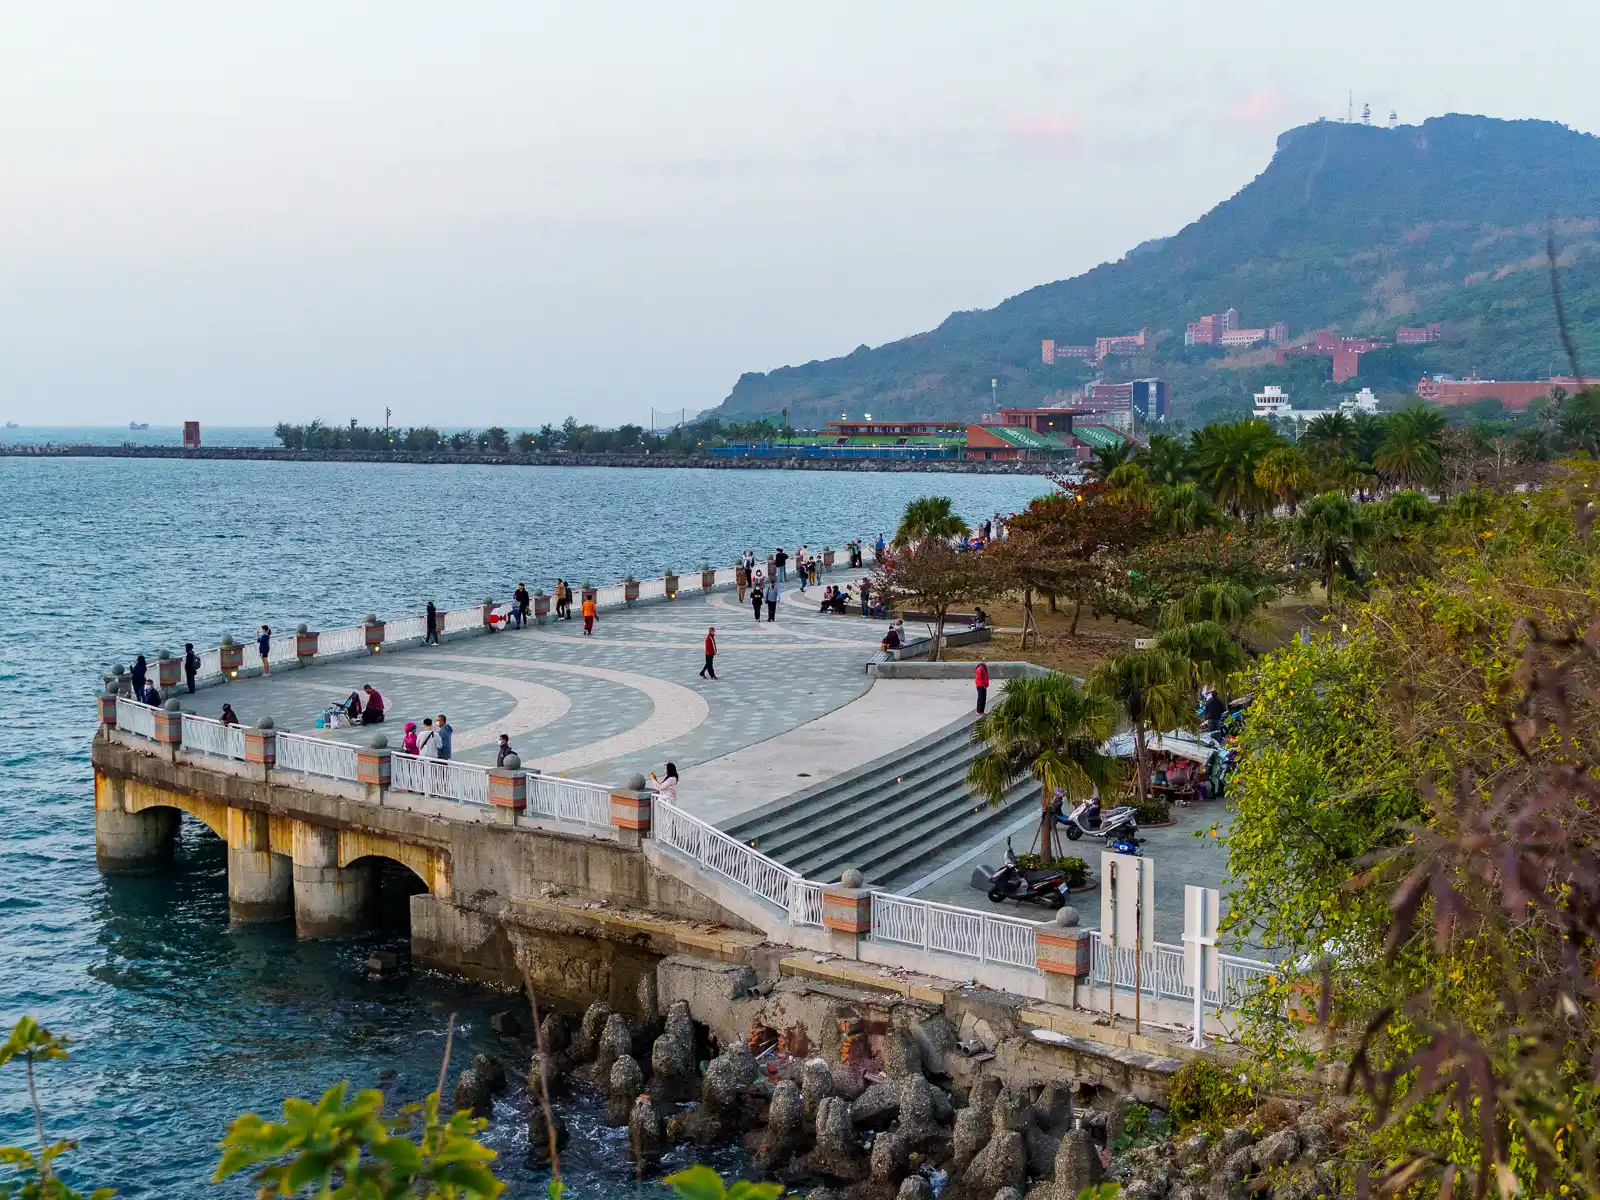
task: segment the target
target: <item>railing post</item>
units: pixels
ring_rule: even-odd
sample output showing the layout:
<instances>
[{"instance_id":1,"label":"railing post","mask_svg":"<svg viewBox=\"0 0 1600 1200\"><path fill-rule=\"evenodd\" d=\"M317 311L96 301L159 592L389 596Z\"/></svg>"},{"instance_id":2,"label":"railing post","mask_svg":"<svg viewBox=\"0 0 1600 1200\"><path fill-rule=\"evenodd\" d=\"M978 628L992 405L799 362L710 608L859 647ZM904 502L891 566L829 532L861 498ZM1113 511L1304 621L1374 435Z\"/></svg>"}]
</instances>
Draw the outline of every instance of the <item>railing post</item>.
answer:
<instances>
[{"instance_id":1,"label":"railing post","mask_svg":"<svg viewBox=\"0 0 1600 1200\"><path fill-rule=\"evenodd\" d=\"M1090 932L1080 929L1078 911L1069 905L1056 911L1054 920L1035 925L1035 949L1038 968L1045 976L1046 1000L1071 1007L1076 1005L1079 981L1090 978L1092 966L1092 946Z\"/></svg>"},{"instance_id":2,"label":"railing post","mask_svg":"<svg viewBox=\"0 0 1600 1200\"><path fill-rule=\"evenodd\" d=\"M174 659L167 651L163 650L158 653L156 662L158 687L164 695L179 685L182 668L182 660Z\"/></svg>"},{"instance_id":3,"label":"railing post","mask_svg":"<svg viewBox=\"0 0 1600 1200\"><path fill-rule=\"evenodd\" d=\"M715 587L716 575L716 571L707 564L703 564L700 572L701 576L701 585L703 591L712 591Z\"/></svg>"},{"instance_id":4,"label":"railing post","mask_svg":"<svg viewBox=\"0 0 1600 1200\"><path fill-rule=\"evenodd\" d=\"M611 824L616 829L619 844L631 848L641 848L643 838L650 836L652 824L652 806L655 793L648 790L644 776L633 774L623 787L613 790L611 794Z\"/></svg>"},{"instance_id":5,"label":"railing post","mask_svg":"<svg viewBox=\"0 0 1600 1200\"><path fill-rule=\"evenodd\" d=\"M367 799L376 804L382 805L385 793L390 789L392 776L392 754L385 735L379 734L373 737L369 746L357 749L357 779L364 787Z\"/></svg>"},{"instance_id":6,"label":"railing post","mask_svg":"<svg viewBox=\"0 0 1600 1200\"><path fill-rule=\"evenodd\" d=\"M318 632L309 631L307 624L302 623L297 628L295 636L296 640L296 655L298 665L303 668L311 665L318 650Z\"/></svg>"},{"instance_id":7,"label":"railing post","mask_svg":"<svg viewBox=\"0 0 1600 1200\"><path fill-rule=\"evenodd\" d=\"M859 939L870 933L872 925L872 891L865 887L864 874L853 868L843 872L840 881L825 888L823 894L823 925L827 933L831 949L845 957L859 959Z\"/></svg>"},{"instance_id":8,"label":"railing post","mask_svg":"<svg viewBox=\"0 0 1600 1200\"><path fill-rule=\"evenodd\" d=\"M664 586L665 594L668 600L675 600L679 589L679 575L674 571L669 570L664 573Z\"/></svg>"},{"instance_id":9,"label":"railing post","mask_svg":"<svg viewBox=\"0 0 1600 1200\"><path fill-rule=\"evenodd\" d=\"M100 724L107 728L115 728L117 723L117 713L116 709L117 693L113 688L107 687L97 698L97 704Z\"/></svg>"},{"instance_id":10,"label":"railing post","mask_svg":"<svg viewBox=\"0 0 1600 1200\"><path fill-rule=\"evenodd\" d=\"M363 643L368 652L374 654L379 653L385 637L385 623L381 621L373 614L369 614L364 618L363 629L364 636Z\"/></svg>"},{"instance_id":11,"label":"railing post","mask_svg":"<svg viewBox=\"0 0 1600 1200\"><path fill-rule=\"evenodd\" d=\"M154 741L165 748L163 755L170 760L175 759L175 754L182 741L182 713L177 699L170 699L154 711Z\"/></svg>"},{"instance_id":12,"label":"railing post","mask_svg":"<svg viewBox=\"0 0 1600 1200\"><path fill-rule=\"evenodd\" d=\"M259 768L259 779L267 782L276 759L276 733L273 720L270 716L263 716L254 727L245 727L244 732L244 755L246 763Z\"/></svg>"},{"instance_id":13,"label":"railing post","mask_svg":"<svg viewBox=\"0 0 1600 1200\"><path fill-rule=\"evenodd\" d=\"M624 582L624 596L625 606L630 609L635 607L640 595L640 582L630 576Z\"/></svg>"},{"instance_id":14,"label":"railing post","mask_svg":"<svg viewBox=\"0 0 1600 1200\"><path fill-rule=\"evenodd\" d=\"M542 588L535 591L533 598L534 606L534 615L536 623L540 625L545 624L551 610L551 597L544 592Z\"/></svg>"},{"instance_id":15,"label":"railing post","mask_svg":"<svg viewBox=\"0 0 1600 1200\"><path fill-rule=\"evenodd\" d=\"M489 785L489 803L495 807L497 819L509 824L514 824L527 805L527 777L521 768L520 755L509 754L502 765L490 769L488 773Z\"/></svg>"},{"instance_id":16,"label":"railing post","mask_svg":"<svg viewBox=\"0 0 1600 1200\"><path fill-rule=\"evenodd\" d=\"M822 553L822 560L823 570L831 572L833 568L835 559L835 551L829 547L824 546Z\"/></svg>"},{"instance_id":17,"label":"railing post","mask_svg":"<svg viewBox=\"0 0 1600 1200\"><path fill-rule=\"evenodd\" d=\"M236 678L243 662L243 648L234 642L231 636L226 634L221 637L219 644L219 661L221 674L224 682Z\"/></svg>"},{"instance_id":18,"label":"railing post","mask_svg":"<svg viewBox=\"0 0 1600 1200\"><path fill-rule=\"evenodd\" d=\"M487 632L495 632L495 624L493 620L493 611L495 604L492 598L485 597L482 602L482 625Z\"/></svg>"}]
</instances>

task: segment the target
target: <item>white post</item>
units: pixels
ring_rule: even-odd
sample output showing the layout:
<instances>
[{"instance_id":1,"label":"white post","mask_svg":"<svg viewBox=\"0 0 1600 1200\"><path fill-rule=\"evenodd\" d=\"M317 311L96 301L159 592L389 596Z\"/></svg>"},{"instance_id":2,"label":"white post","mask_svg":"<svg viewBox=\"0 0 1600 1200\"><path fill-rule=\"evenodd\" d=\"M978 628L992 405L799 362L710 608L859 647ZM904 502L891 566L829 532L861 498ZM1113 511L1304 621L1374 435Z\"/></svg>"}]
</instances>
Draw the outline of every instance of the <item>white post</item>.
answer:
<instances>
[{"instance_id":1,"label":"white post","mask_svg":"<svg viewBox=\"0 0 1600 1200\"><path fill-rule=\"evenodd\" d=\"M1193 1020L1194 1026L1191 1046L1196 1049L1204 1048L1204 992L1212 977L1220 975L1215 949L1208 955L1206 947L1216 947L1220 905L1218 890L1192 885L1185 885L1185 965L1194 990Z\"/></svg>"}]
</instances>

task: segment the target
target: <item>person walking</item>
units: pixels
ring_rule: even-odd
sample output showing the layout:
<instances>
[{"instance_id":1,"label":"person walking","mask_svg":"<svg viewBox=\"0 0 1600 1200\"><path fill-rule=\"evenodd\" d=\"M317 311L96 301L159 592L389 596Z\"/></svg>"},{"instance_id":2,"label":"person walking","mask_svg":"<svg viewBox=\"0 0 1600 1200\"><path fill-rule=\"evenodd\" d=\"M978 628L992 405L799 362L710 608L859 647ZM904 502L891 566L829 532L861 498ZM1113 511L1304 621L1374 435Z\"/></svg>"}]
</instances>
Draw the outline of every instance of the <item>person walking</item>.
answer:
<instances>
[{"instance_id":1,"label":"person walking","mask_svg":"<svg viewBox=\"0 0 1600 1200\"><path fill-rule=\"evenodd\" d=\"M270 670L269 660L271 637L270 626L262 625L257 640L258 653L261 660L262 675L270 675Z\"/></svg>"},{"instance_id":2,"label":"person walking","mask_svg":"<svg viewBox=\"0 0 1600 1200\"><path fill-rule=\"evenodd\" d=\"M439 635L437 609L434 602L430 600L426 605L425 620L425 634L424 645L433 644L439 644Z\"/></svg>"},{"instance_id":3,"label":"person walking","mask_svg":"<svg viewBox=\"0 0 1600 1200\"><path fill-rule=\"evenodd\" d=\"M193 643L185 643L185 651L183 663L188 693L193 694L196 689L196 678L200 663L200 659L194 648Z\"/></svg>"},{"instance_id":4,"label":"person walking","mask_svg":"<svg viewBox=\"0 0 1600 1200\"><path fill-rule=\"evenodd\" d=\"M434 741L436 757L443 762L451 759L452 751L453 729L449 724L446 715L442 713L437 718Z\"/></svg>"},{"instance_id":5,"label":"person walking","mask_svg":"<svg viewBox=\"0 0 1600 1200\"><path fill-rule=\"evenodd\" d=\"M515 753L509 742L509 736L501 732L497 749L496 768L503 768L507 757Z\"/></svg>"},{"instance_id":6,"label":"person walking","mask_svg":"<svg viewBox=\"0 0 1600 1200\"><path fill-rule=\"evenodd\" d=\"M714 667L714 659L717 651L715 627L710 627L704 641L705 662L699 674L701 678L708 678L713 680L717 678Z\"/></svg>"},{"instance_id":7,"label":"person walking","mask_svg":"<svg viewBox=\"0 0 1600 1200\"><path fill-rule=\"evenodd\" d=\"M773 579L766 589L764 597L767 608L767 622L772 623L775 618L775 611L780 599L780 589L777 581Z\"/></svg>"},{"instance_id":8,"label":"person walking","mask_svg":"<svg viewBox=\"0 0 1600 1200\"><path fill-rule=\"evenodd\" d=\"M749 572L742 559L735 567L735 580L737 595L737 603L744 604L746 592L749 583Z\"/></svg>"},{"instance_id":9,"label":"person walking","mask_svg":"<svg viewBox=\"0 0 1600 1200\"><path fill-rule=\"evenodd\" d=\"M142 703L145 690L145 681L147 673L147 663L144 655L140 654L135 659L130 670L131 686L133 699Z\"/></svg>"},{"instance_id":10,"label":"person walking","mask_svg":"<svg viewBox=\"0 0 1600 1200\"><path fill-rule=\"evenodd\" d=\"M583 631L585 636L591 635L597 615L597 607L595 599L591 596L585 596L582 605Z\"/></svg>"},{"instance_id":11,"label":"person walking","mask_svg":"<svg viewBox=\"0 0 1600 1200\"><path fill-rule=\"evenodd\" d=\"M772 559L775 567L775 571L772 581L787 580L786 565L789 559L789 555L783 547L779 546L775 549Z\"/></svg>"},{"instance_id":12,"label":"person walking","mask_svg":"<svg viewBox=\"0 0 1600 1200\"><path fill-rule=\"evenodd\" d=\"M520 583L514 593L516 622L519 629L523 628L527 621L531 602L531 598L525 583Z\"/></svg>"},{"instance_id":13,"label":"person walking","mask_svg":"<svg viewBox=\"0 0 1600 1200\"><path fill-rule=\"evenodd\" d=\"M763 581L758 574L753 583L751 589L751 599L755 622L760 623L764 588Z\"/></svg>"},{"instance_id":14,"label":"person walking","mask_svg":"<svg viewBox=\"0 0 1600 1200\"><path fill-rule=\"evenodd\" d=\"M974 679L976 694L976 713L981 716L985 713L987 693L990 681L990 676L986 660L980 659L975 668Z\"/></svg>"}]
</instances>

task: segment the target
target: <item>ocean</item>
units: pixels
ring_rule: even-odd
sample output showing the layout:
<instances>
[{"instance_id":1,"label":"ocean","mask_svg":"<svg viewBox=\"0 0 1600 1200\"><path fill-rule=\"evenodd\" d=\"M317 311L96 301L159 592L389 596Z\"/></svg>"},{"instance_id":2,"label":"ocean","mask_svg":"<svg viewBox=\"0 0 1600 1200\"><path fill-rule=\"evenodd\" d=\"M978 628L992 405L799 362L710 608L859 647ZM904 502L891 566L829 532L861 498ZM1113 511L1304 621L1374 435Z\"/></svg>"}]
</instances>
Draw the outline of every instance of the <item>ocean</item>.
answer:
<instances>
[{"instance_id":1,"label":"ocean","mask_svg":"<svg viewBox=\"0 0 1600 1200\"><path fill-rule=\"evenodd\" d=\"M737 550L876 537L920 493L948 494L969 521L1017 509L1052 485L1041 477L100 459L0 459L0 596L0 691L7 705L0 743L0 1023L28 1014L75 1042L70 1060L39 1069L47 1135L81 1141L62 1166L76 1186L114 1186L123 1197L250 1196L245 1182L217 1189L208 1182L228 1119L247 1110L275 1117L285 1095L315 1097L342 1079L366 1088L391 1069L396 1103L418 1098L435 1086L448 1018L457 1018L452 1078L478 1048L505 1056L515 1076L526 1069L489 1030L488 1015L522 1002L426 973L369 983L361 966L374 947L403 945L402 928L347 942L297 942L289 925L233 932L227 922L225 845L194 822L185 822L176 867L160 876L105 878L95 869L90 745L96 724L94 693L105 669L139 654L247 635L255 625L332 627L414 608L422 595L454 608L560 576L598 582L731 562ZM576 1197L609 1195L633 1180L619 1132L604 1129L593 1096L560 1102L573 1133L563 1172ZM527 1090L515 1085L487 1135L511 1197L543 1196L543 1175L525 1166ZM33 1144L33 1126L20 1066L0 1067L0 1143Z\"/></svg>"}]
</instances>

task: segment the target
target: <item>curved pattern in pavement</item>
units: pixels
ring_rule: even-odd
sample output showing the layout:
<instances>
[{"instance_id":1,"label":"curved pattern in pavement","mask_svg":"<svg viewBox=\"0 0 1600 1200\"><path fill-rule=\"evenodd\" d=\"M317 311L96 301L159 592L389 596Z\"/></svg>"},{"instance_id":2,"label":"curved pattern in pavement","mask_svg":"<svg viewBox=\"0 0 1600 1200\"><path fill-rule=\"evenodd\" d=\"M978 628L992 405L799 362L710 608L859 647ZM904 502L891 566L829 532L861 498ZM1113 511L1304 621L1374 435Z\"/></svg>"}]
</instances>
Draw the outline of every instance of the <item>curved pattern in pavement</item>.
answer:
<instances>
[{"instance_id":1,"label":"curved pattern in pavement","mask_svg":"<svg viewBox=\"0 0 1600 1200\"><path fill-rule=\"evenodd\" d=\"M559 719L571 709L571 698L565 693L542 685L507 676L448 671L397 664L386 664L381 666L365 666L363 670L388 675L406 675L483 686L512 696L516 702L511 712L491 724L457 732L453 745L457 752L496 742L500 732L515 736L534 731ZM483 662L500 660L477 660Z\"/></svg>"}]
</instances>

